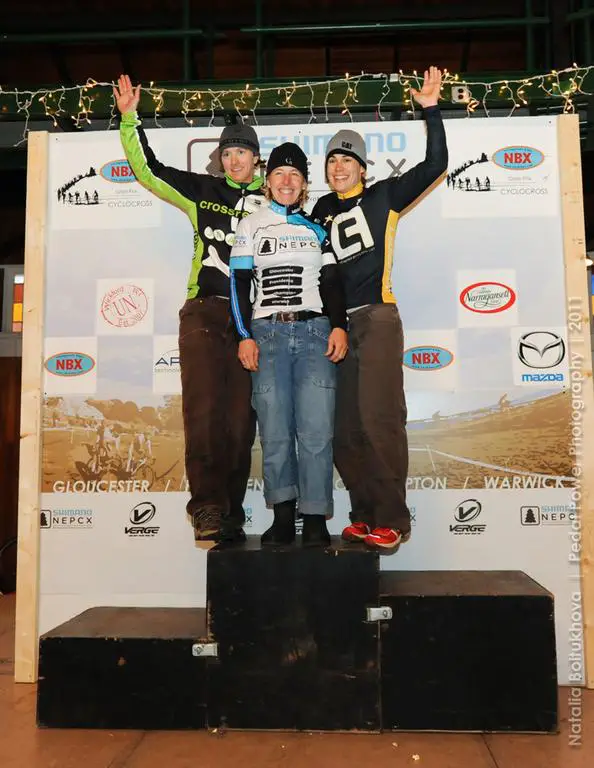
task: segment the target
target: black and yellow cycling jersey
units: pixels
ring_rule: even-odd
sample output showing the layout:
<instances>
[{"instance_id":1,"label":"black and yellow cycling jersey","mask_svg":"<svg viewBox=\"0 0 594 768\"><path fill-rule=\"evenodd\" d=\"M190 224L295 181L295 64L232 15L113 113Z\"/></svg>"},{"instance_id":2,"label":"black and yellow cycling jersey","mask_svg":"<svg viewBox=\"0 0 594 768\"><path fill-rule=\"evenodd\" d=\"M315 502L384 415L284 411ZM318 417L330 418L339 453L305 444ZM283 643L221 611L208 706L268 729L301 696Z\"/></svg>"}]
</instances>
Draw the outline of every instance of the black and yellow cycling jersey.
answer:
<instances>
[{"instance_id":1,"label":"black and yellow cycling jersey","mask_svg":"<svg viewBox=\"0 0 594 768\"><path fill-rule=\"evenodd\" d=\"M347 310L371 304L395 303L391 282L395 235L400 213L434 183L447 168L448 157L445 133L439 107L435 106L423 110L427 128L427 146L425 159L400 177L380 181L367 188L360 183L343 196L334 192L324 196L316 204L312 213L313 219L326 227L331 244L339 264L346 296Z\"/></svg>"},{"instance_id":2,"label":"black and yellow cycling jersey","mask_svg":"<svg viewBox=\"0 0 594 768\"><path fill-rule=\"evenodd\" d=\"M248 184L238 184L227 176L222 178L180 170L166 165L158 161L149 145L136 112L123 114L120 125L120 136L127 159L138 182L162 199L176 206L186 213L190 220L194 231L194 247L190 273L187 286L187 298L214 296L230 297L229 258L237 225L240 219L261 207L266 202L261 189L263 181L259 176Z\"/></svg>"}]
</instances>

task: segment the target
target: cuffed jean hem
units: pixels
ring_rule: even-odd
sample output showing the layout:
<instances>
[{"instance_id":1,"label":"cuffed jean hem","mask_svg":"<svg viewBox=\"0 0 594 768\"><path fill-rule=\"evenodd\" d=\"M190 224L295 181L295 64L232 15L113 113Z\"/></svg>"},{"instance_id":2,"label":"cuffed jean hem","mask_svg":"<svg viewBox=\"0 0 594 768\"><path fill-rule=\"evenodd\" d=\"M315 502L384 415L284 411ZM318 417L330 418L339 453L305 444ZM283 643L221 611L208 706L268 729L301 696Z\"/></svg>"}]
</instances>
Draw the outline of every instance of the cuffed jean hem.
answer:
<instances>
[{"instance_id":1,"label":"cuffed jean hem","mask_svg":"<svg viewBox=\"0 0 594 768\"><path fill-rule=\"evenodd\" d=\"M300 515L323 515L330 518L333 514L333 502L318 502L302 500L299 500L298 505L298 510Z\"/></svg>"},{"instance_id":2,"label":"cuffed jean hem","mask_svg":"<svg viewBox=\"0 0 594 768\"><path fill-rule=\"evenodd\" d=\"M298 489L296 485L291 485L278 489L268 490L264 489L265 502L268 507L285 501L289 501L298 498Z\"/></svg>"}]
</instances>

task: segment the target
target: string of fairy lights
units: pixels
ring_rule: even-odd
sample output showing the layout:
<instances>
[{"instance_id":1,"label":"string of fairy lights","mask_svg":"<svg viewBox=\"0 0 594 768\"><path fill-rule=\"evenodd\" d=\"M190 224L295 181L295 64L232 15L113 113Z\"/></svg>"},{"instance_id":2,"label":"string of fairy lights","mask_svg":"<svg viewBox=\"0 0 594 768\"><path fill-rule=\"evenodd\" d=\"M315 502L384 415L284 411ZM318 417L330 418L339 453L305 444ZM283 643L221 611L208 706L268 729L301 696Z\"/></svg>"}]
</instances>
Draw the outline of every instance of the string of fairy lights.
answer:
<instances>
[{"instance_id":1,"label":"string of fairy lights","mask_svg":"<svg viewBox=\"0 0 594 768\"><path fill-rule=\"evenodd\" d=\"M217 90L197 87L170 88L157 85L153 82L141 88L140 110L143 115L151 113L156 125L163 114L182 116L188 125L193 125L199 116L210 116L209 126L213 124L217 113L234 110L243 121L249 119L258 125L258 111L299 109L309 111L309 123L322 119L329 122L331 109L338 108L341 115L353 119L351 109L361 105L359 89L365 83L367 95L373 83L378 88L372 105L366 97L366 105L373 106L378 120L386 119L382 111L385 102L390 96L412 114L418 109L410 89L422 89L423 74L414 71L410 74L401 72L388 74L361 73L328 80L261 87L247 83L243 87ZM444 102L452 101L447 91L455 86L460 89L459 103L463 103L468 115L479 114L489 117L494 105L509 108L508 116L537 99L560 105L564 113L574 113L578 97L593 95L585 87L594 84L594 66L574 66L515 79L492 80L487 82L464 78L445 70L442 77L442 98ZM90 77L84 84L38 88L34 90L5 89L0 84L0 114L9 112L23 119L24 124L21 142L26 141L30 120L39 116L50 119L57 128L59 119L71 119L75 128L81 128L95 117L109 115L108 130L115 126L118 113L112 82L99 82Z\"/></svg>"}]
</instances>

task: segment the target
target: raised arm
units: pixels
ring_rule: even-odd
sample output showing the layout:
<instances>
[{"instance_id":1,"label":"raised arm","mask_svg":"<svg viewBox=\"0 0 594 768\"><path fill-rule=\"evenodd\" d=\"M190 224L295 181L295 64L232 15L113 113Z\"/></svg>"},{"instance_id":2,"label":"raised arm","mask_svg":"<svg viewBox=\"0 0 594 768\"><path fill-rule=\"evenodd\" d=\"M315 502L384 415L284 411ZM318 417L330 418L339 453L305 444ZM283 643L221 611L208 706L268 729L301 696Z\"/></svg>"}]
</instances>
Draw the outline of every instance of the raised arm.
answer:
<instances>
[{"instance_id":1,"label":"raised arm","mask_svg":"<svg viewBox=\"0 0 594 768\"><path fill-rule=\"evenodd\" d=\"M441 71L435 67L431 67L424 74L424 82L421 90L411 89L412 96L423 108L423 114L427 129L426 158L400 177L386 182L390 185L389 196L392 209L399 212L408 206L438 179L447 170L448 156L445 132L438 104L441 86Z\"/></svg>"},{"instance_id":2,"label":"raised arm","mask_svg":"<svg viewBox=\"0 0 594 768\"><path fill-rule=\"evenodd\" d=\"M196 216L195 201L197 194L197 188L200 176L165 165L158 160L149 145L136 111L138 106L140 95L140 86L133 87L128 75L121 75L118 81L118 87L113 88L117 106L122 115L120 126L120 137L128 161L138 182L162 199L178 207L189 215L196 226Z\"/></svg>"}]
</instances>

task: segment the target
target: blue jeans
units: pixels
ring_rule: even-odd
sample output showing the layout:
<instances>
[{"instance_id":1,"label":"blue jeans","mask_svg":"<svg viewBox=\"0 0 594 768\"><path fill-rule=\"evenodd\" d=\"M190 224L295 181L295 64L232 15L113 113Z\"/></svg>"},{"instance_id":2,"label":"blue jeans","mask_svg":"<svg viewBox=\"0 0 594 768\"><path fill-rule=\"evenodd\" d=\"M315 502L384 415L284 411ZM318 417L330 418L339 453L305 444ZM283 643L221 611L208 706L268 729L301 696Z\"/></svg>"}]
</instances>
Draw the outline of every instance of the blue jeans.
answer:
<instances>
[{"instance_id":1,"label":"blue jeans","mask_svg":"<svg viewBox=\"0 0 594 768\"><path fill-rule=\"evenodd\" d=\"M264 493L267 506L298 498L300 514L332 515L333 506L333 452L332 445L336 384L336 365L325 357L330 329L328 318L320 316L309 320L286 323L267 318L252 320L252 334L259 347L258 371L253 373L252 401L257 415L263 458Z\"/></svg>"}]
</instances>

